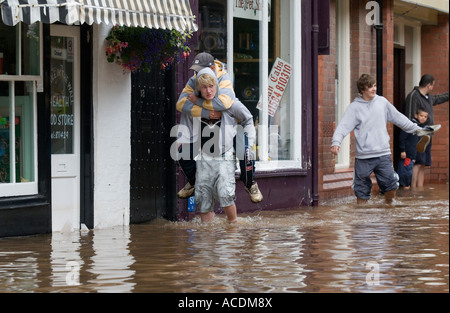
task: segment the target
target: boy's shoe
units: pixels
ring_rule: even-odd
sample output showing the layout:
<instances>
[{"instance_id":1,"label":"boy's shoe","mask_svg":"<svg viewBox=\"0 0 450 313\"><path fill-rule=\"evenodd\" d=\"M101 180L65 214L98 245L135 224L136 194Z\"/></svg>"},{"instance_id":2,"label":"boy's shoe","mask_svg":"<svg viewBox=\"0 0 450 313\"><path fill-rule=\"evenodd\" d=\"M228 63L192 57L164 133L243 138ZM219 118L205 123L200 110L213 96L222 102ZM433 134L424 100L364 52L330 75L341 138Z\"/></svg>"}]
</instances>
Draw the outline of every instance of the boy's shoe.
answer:
<instances>
[{"instance_id":1,"label":"boy's shoe","mask_svg":"<svg viewBox=\"0 0 450 313\"><path fill-rule=\"evenodd\" d=\"M255 181L250 188L245 187L246 190L249 194L252 202L254 203L258 203L262 201L263 200L263 196L259 189L258 185Z\"/></svg>"},{"instance_id":2,"label":"boy's shoe","mask_svg":"<svg viewBox=\"0 0 450 313\"><path fill-rule=\"evenodd\" d=\"M188 182L177 194L178 197L183 199L188 198L193 195L195 190L195 186L193 186Z\"/></svg>"},{"instance_id":3,"label":"boy's shoe","mask_svg":"<svg viewBox=\"0 0 450 313\"><path fill-rule=\"evenodd\" d=\"M432 135L441 128L441 124L437 125L425 126L425 127L421 129L416 132L416 135L420 137L427 135L429 136Z\"/></svg>"},{"instance_id":4,"label":"boy's shoe","mask_svg":"<svg viewBox=\"0 0 450 313\"><path fill-rule=\"evenodd\" d=\"M424 136L422 136L416 147L418 153L424 153L426 149L430 142L430 136L426 135Z\"/></svg>"}]
</instances>

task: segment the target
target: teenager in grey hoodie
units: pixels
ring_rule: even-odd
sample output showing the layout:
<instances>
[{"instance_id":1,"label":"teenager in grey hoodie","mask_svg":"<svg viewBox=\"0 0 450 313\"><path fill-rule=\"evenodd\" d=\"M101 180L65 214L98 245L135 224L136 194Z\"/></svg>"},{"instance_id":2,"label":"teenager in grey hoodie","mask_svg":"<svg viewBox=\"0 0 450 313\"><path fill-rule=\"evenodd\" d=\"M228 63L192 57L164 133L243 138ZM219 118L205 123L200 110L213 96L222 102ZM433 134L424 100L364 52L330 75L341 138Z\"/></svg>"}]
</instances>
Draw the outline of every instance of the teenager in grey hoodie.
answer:
<instances>
[{"instance_id":1,"label":"teenager in grey hoodie","mask_svg":"<svg viewBox=\"0 0 450 313\"><path fill-rule=\"evenodd\" d=\"M359 205L369 200L372 186L371 174L375 173L380 192L384 194L387 203L391 204L399 185L399 180L398 176L394 170L391 158L390 139L387 129L387 122L391 122L403 130L408 133L416 133L424 130L416 124L412 123L406 116L401 113L385 98L376 94L377 89L375 77L365 74L362 75L357 84L360 95L349 106L335 131L332 141L331 148L331 152L336 155L339 153L342 140L353 130L356 140L356 148L353 189Z\"/></svg>"}]
</instances>

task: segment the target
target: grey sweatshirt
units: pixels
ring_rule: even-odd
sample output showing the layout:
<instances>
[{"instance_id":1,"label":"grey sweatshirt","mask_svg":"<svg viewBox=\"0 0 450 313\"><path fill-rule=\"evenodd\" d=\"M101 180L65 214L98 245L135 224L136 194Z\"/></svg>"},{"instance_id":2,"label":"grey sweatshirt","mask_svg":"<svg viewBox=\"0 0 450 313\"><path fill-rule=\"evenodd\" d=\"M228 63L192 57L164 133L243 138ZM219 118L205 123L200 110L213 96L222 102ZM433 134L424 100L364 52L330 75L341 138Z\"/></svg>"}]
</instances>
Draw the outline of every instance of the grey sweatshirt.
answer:
<instances>
[{"instance_id":1,"label":"grey sweatshirt","mask_svg":"<svg viewBox=\"0 0 450 313\"><path fill-rule=\"evenodd\" d=\"M414 133L421 129L418 125L411 122L406 116L401 113L385 98L381 96L376 96L370 101L366 101L359 95L350 105L345 112L343 117L335 131L332 141L332 146L340 146L344 137L348 135L351 131L354 131L357 147L356 158L363 159L367 159L391 154L390 143L390 137L387 130L387 122L391 122L403 130L408 133Z\"/></svg>"}]
</instances>

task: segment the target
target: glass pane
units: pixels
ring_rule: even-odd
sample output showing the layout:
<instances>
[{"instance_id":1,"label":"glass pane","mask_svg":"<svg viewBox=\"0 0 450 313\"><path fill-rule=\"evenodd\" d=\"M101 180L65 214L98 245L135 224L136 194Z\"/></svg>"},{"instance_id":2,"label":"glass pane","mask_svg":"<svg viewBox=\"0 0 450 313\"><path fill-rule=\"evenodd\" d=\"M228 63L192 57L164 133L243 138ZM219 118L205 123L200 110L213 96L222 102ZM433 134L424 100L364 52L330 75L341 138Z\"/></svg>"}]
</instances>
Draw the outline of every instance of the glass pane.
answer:
<instances>
[{"instance_id":1,"label":"glass pane","mask_svg":"<svg viewBox=\"0 0 450 313\"><path fill-rule=\"evenodd\" d=\"M291 51L291 43L292 39L291 32L291 2L295 0L289 1L272 1L273 5L272 21L269 25L277 25L277 27L269 26L269 40L270 44L269 57L274 59L274 63L269 72L269 114L275 110L275 114L269 117L270 133L269 155L272 160L293 160L291 145L293 144L291 123L293 122L291 113L292 107L295 103L291 103L291 88L290 80L294 70L291 66L291 56L297 52ZM297 104L301 103L299 98Z\"/></svg>"},{"instance_id":2,"label":"glass pane","mask_svg":"<svg viewBox=\"0 0 450 313\"><path fill-rule=\"evenodd\" d=\"M203 29L199 35L199 45L197 50L201 52L207 52L223 62L226 63L227 53L226 54L227 42L227 1L204 0L200 0L199 7L199 19Z\"/></svg>"},{"instance_id":3,"label":"glass pane","mask_svg":"<svg viewBox=\"0 0 450 313\"><path fill-rule=\"evenodd\" d=\"M10 89L10 82L0 82L0 183L11 183L10 154L11 140L10 125L10 110L11 106Z\"/></svg>"},{"instance_id":4,"label":"glass pane","mask_svg":"<svg viewBox=\"0 0 450 313\"><path fill-rule=\"evenodd\" d=\"M35 23L31 25L23 24L21 25L22 29L22 75L40 75L40 23Z\"/></svg>"},{"instance_id":5,"label":"glass pane","mask_svg":"<svg viewBox=\"0 0 450 313\"><path fill-rule=\"evenodd\" d=\"M29 182L34 181L34 112L33 108L34 100L34 95L33 82L15 82L15 148L16 170L16 182Z\"/></svg>"},{"instance_id":6,"label":"glass pane","mask_svg":"<svg viewBox=\"0 0 450 313\"><path fill-rule=\"evenodd\" d=\"M0 19L0 75L16 75L18 66L17 61L17 51L18 51L16 39L18 26L14 27L6 26Z\"/></svg>"},{"instance_id":7,"label":"glass pane","mask_svg":"<svg viewBox=\"0 0 450 313\"><path fill-rule=\"evenodd\" d=\"M73 39L65 37L51 37L51 51L52 55L51 60L51 132L52 154L74 154L74 102L73 79L74 72L73 57Z\"/></svg>"},{"instance_id":8,"label":"glass pane","mask_svg":"<svg viewBox=\"0 0 450 313\"><path fill-rule=\"evenodd\" d=\"M236 96L242 101L253 115L256 126L261 126L262 116L262 109L259 105L262 93L262 79L269 81L269 107L274 108L269 110L268 123L270 137L266 138L269 149L270 160L289 159L290 139L289 102L285 99L289 99L289 93L287 89L287 84L278 86L278 79L285 79L280 76L280 71L275 72L276 80L271 80L267 77L261 77L261 66L267 66L269 74L274 67L277 58L282 58L281 64L288 64L289 59L285 60L289 53L285 56L280 55L282 41L281 37L280 24L285 23L289 24L289 20L282 21L284 17L280 17L280 3L289 4L289 2L270 0L269 5L270 18L263 20L261 7L255 2L234 2L234 58L234 71ZM261 29L262 23L267 23L269 35L269 42L267 46L261 43L262 34ZM269 59L262 59L262 52L265 48ZM257 146L259 146L261 138L257 137ZM283 34L290 34L288 27ZM260 156L257 152L257 161ZM284 48L289 51L289 46Z\"/></svg>"},{"instance_id":9,"label":"glass pane","mask_svg":"<svg viewBox=\"0 0 450 313\"><path fill-rule=\"evenodd\" d=\"M258 106L262 92L262 80L268 81L269 104L268 129L269 137L264 139L265 143L269 148L269 156L271 160L293 160L292 110L291 96L290 79L294 70L290 65L293 52L291 48L291 42L293 38L291 31L291 1L269 0L269 17L263 19L261 1L225 1L199 0L199 20L203 31L199 35L199 43L195 50L199 52L208 52L221 61L226 63L227 55L227 36L226 37L227 27L227 5L233 5L233 34L228 37L233 39L234 68L228 70L234 79L234 87L237 98L247 107L254 117L255 126L261 125L262 117L262 111ZM262 23L267 23L269 36L267 45L261 45L261 29ZM272 78L262 77L261 72L262 66L267 66L268 75L274 70ZM262 51L267 52L268 58L262 59ZM262 138L257 137L257 146L262 145L258 141ZM277 71L277 65L281 67ZM257 160L259 156L257 152Z\"/></svg>"}]
</instances>

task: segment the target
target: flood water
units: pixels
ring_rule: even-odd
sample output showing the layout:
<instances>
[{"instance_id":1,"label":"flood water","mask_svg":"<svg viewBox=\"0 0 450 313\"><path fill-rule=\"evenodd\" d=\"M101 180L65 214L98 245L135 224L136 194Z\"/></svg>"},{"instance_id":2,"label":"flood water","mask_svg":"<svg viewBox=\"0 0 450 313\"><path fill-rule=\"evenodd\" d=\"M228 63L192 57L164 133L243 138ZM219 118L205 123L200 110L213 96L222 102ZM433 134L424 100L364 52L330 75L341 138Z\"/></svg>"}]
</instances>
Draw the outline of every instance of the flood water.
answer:
<instances>
[{"instance_id":1,"label":"flood water","mask_svg":"<svg viewBox=\"0 0 450 313\"><path fill-rule=\"evenodd\" d=\"M394 206L385 206L382 196L376 196L368 205L357 207L353 198L330 201L316 208L303 208L287 211L258 212L240 215L237 227L228 226L223 215L218 215L212 224L202 225L197 218L189 222L171 222L160 220L148 224L83 232L0 239L0 292L37 292L41 293L66 292L113 292L117 293L140 292L177 293L317 293L321 292L346 293L406 292L449 293L449 198L448 185L430 185L419 191L400 191Z\"/></svg>"}]
</instances>

